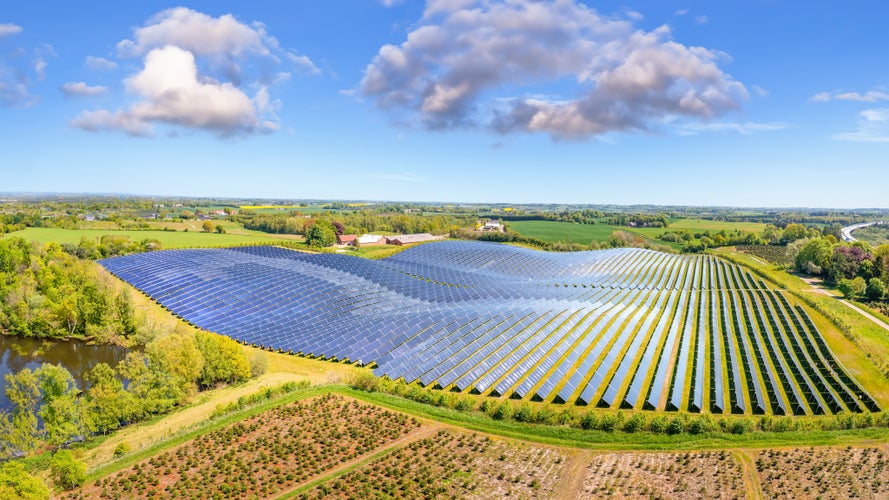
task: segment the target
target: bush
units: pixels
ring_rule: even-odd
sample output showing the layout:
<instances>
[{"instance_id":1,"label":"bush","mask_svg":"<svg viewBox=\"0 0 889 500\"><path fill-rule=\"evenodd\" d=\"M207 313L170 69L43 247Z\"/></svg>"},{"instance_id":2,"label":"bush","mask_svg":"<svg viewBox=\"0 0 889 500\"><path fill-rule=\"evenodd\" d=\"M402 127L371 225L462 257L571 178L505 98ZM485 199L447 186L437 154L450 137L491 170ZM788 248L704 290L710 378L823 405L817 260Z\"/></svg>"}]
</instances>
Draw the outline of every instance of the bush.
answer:
<instances>
[{"instance_id":1,"label":"bush","mask_svg":"<svg viewBox=\"0 0 889 500\"><path fill-rule=\"evenodd\" d=\"M626 421L623 426L623 431L629 433L634 433L645 428L647 418L641 413L636 413Z\"/></svg>"},{"instance_id":2,"label":"bush","mask_svg":"<svg viewBox=\"0 0 889 500\"><path fill-rule=\"evenodd\" d=\"M513 412L512 406L508 402L503 402L495 407L493 412L491 415L493 419L498 420L508 420L512 416Z\"/></svg>"},{"instance_id":3,"label":"bush","mask_svg":"<svg viewBox=\"0 0 889 500\"><path fill-rule=\"evenodd\" d=\"M118 458L123 456L130 452L131 450L130 446L124 442L120 442L115 448L113 453L114 457Z\"/></svg>"},{"instance_id":4,"label":"bush","mask_svg":"<svg viewBox=\"0 0 889 500\"><path fill-rule=\"evenodd\" d=\"M513 417L516 421L521 422L532 422L534 418L533 412L529 405L525 404L519 407L515 412Z\"/></svg>"},{"instance_id":5,"label":"bush","mask_svg":"<svg viewBox=\"0 0 889 500\"><path fill-rule=\"evenodd\" d=\"M677 415L670 420L666 430L668 434L673 435L679 434L685 431L685 421L684 417Z\"/></svg>"},{"instance_id":6,"label":"bush","mask_svg":"<svg viewBox=\"0 0 889 500\"><path fill-rule=\"evenodd\" d=\"M580 424L581 428L587 430L592 430L597 428L599 424L598 418L596 414L592 411L588 411L581 417Z\"/></svg>"},{"instance_id":7,"label":"bush","mask_svg":"<svg viewBox=\"0 0 889 500\"><path fill-rule=\"evenodd\" d=\"M53 478L57 485L65 489L72 489L81 485L85 482L86 476L86 464L77 460L69 450L59 450L53 457L50 464L51 472Z\"/></svg>"},{"instance_id":8,"label":"bush","mask_svg":"<svg viewBox=\"0 0 889 500\"><path fill-rule=\"evenodd\" d=\"M619 423L619 419L616 415L610 414L606 414L600 419L599 426L601 430L608 432L613 432L617 427Z\"/></svg>"},{"instance_id":9,"label":"bush","mask_svg":"<svg viewBox=\"0 0 889 500\"><path fill-rule=\"evenodd\" d=\"M746 418L742 419L737 419L729 425L730 432L733 434L744 434L750 432L753 428L753 424L751 420Z\"/></svg>"},{"instance_id":10,"label":"bush","mask_svg":"<svg viewBox=\"0 0 889 500\"><path fill-rule=\"evenodd\" d=\"M379 387L379 379L369 372L363 371L353 378L351 384L350 384L353 388L367 392L374 392Z\"/></svg>"},{"instance_id":11,"label":"bush","mask_svg":"<svg viewBox=\"0 0 889 500\"><path fill-rule=\"evenodd\" d=\"M250 369L253 377L258 377L266 373L268 366L268 358L265 352L260 350L255 350L250 357Z\"/></svg>"},{"instance_id":12,"label":"bush","mask_svg":"<svg viewBox=\"0 0 889 500\"><path fill-rule=\"evenodd\" d=\"M662 415L658 415L652 419L649 425L649 429L652 433L661 434L665 433L668 425L666 416Z\"/></svg>"}]
</instances>

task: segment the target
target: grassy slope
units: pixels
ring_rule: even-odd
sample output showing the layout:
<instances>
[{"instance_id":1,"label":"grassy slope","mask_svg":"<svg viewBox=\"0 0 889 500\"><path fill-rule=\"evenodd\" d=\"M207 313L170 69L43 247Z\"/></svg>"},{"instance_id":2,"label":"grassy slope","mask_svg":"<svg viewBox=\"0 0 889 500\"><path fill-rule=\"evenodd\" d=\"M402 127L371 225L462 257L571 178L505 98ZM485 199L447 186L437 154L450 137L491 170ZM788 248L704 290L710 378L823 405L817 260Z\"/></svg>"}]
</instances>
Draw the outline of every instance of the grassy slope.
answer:
<instances>
[{"instance_id":1,"label":"grassy slope","mask_svg":"<svg viewBox=\"0 0 889 500\"><path fill-rule=\"evenodd\" d=\"M154 230L136 231L92 229L27 228L21 231L17 231L3 236L8 237L20 237L30 241L37 241L41 243L55 242L77 244L83 238L98 240L102 235L108 234L126 236L133 241L140 241L144 239L156 239L160 241L163 248L214 247L219 247L243 244L271 242L278 240L287 239L264 233L246 234L227 233L223 234L198 232L194 231L180 232Z\"/></svg>"}]
</instances>

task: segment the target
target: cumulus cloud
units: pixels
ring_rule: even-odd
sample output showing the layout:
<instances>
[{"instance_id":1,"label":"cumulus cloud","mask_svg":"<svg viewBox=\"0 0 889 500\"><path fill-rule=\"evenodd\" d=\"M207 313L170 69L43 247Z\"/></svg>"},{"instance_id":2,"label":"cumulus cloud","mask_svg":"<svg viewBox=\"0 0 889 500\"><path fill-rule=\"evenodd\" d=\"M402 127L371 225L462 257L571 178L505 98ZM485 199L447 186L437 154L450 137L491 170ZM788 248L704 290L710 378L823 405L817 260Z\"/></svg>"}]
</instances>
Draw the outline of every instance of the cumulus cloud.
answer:
<instances>
[{"instance_id":1,"label":"cumulus cloud","mask_svg":"<svg viewBox=\"0 0 889 500\"><path fill-rule=\"evenodd\" d=\"M68 82L61 85L60 88L64 95L69 97L78 96L98 96L107 93L108 88L103 86L91 86L83 82Z\"/></svg>"},{"instance_id":2,"label":"cumulus cloud","mask_svg":"<svg viewBox=\"0 0 889 500\"><path fill-rule=\"evenodd\" d=\"M124 80L124 86L133 99L128 107L116 110L88 110L82 112L69 123L73 126L89 131L120 130L135 136L153 136L157 125L209 131L221 137L228 137L272 132L280 128L277 113L282 103L270 96L270 87L289 81L291 74L288 68L301 73L317 74L321 72L308 57L290 49L282 47L276 39L268 34L264 25L257 22L246 24L229 14L215 17L183 7L178 7L162 11L134 30L132 37L116 44L119 58L141 57L144 65L140 72ZM90 56L84 64L95 69L113 69L114 62Z\"/></svg>"},{"instance_id":3,"label":"cumulus cloud","mask_svg":"<svg viewBox=\"0 0 889 500\"><path fill-rule=\"evenodd\" d=\"M23 31L23 27L10 23L0 23L0 37L8 36L17 34Z\"/></svg>"},{"instance_id":4,"label":"cumulus cloud","mask_svg":"<svg viewBox=\"0 0 889 500\"><path fill-rule=\"evenodd\" d=\"M859 118L857 131L837 134L831 138L838 140L858 142L889 143L889 108L878 108L865 110L859 113Z\"/></svg>"},{"instance_id":5,"label":"cumulus cloud","mask_svg":"<svg viewBox=\"0 0 889 500\"><path fill-rule=\"evenodd\" d=\"M108 71L116 69L119 65L117 63L108 59L101 57L87 56L85 60L84 65L88 68L94 70L99 70Z\"/></svg>"},{"instance_id":6,"label":"cumulus cloud","mask_svg":"<svg viewBox=\"0 0 889 500\"><path fill-rule=\"evenodd\" d=\"M261 88L254 101L242 91L230 83L199 80L194 55L190 52L174 46L167 46L160 49L154 49L145 56L145 67L141 72L125 81L128 91L143 98L127 110L113 113L102 110L82 113L72 121L72 125L90 131L119 128L133 135L150 135L153 131L152 123L159 122L191 128L213 130L224 137L241 133L268 132L278 128L273 122L260 120L258 113L269 110L267 90Z\"/></svg>"},{"instance_id":7,"label":"cumulus cloud","mask_svg":"<svg viewBox=\"0 0 889 500\"><path fill-rule=\"evenodd\" d=\"M871 90L864 93L854 92L822 92L814 95L809 100L813 102L827 102L836 100L862 102L872 103L885 100L889 100L889 92L882 90Z\"/></svg>"},{"instance_id":8,"label":"cumulus cloud","mask_svg":"<svg viewBox=\"0 0 889 500\"><path fill-rule=\"evenodd\" d=\"M706 48L685 46L673 40L666 25L649 32L634 27L633 19L606 17L573 0L495 2L487 0L429 0L422 23L399 45L384 45L367 68L359 90L399 119L434 129L461 127L485 127L504 133L517 131L546 133L557 139L585 138L615 131L647 130L660 121L677 118L710 120L736 108L749 96L745 87L720 69L717 63L724 55ZM556 100L525 96L541 86L556 83L563 87L572 81L573 94Z\"/></svg>"}]
</instances>

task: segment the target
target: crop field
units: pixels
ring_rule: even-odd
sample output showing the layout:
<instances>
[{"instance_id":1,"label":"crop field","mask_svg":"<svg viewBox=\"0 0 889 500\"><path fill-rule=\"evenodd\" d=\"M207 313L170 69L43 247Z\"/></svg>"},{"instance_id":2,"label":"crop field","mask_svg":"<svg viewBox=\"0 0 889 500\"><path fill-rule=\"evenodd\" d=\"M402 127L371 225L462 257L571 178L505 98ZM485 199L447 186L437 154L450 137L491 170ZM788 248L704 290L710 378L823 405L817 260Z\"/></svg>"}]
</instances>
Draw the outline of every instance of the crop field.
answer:
<instances>
[{"instance_id":1,"label":"crop field","mask_svg":"<svg viewBox=\"0 0 889 500\"><path fill-rule=\"evenodd\" d=\"M348 400L340 396L327 395L318 398L286 405L192 440L171 451L164 452L120 472L104 478L68 495L68 499L93 498L168 498L267 497L284 491L342 463L370 452L420 428L419 422L407 415Z\"/></svg>"},{"instance_id":2,"label":"crop field","mask_svg":"<svg viewBox=\"0 0 889 500\"><path fill-rule=\"evenodd\" d=\"M835 358L806 310L738 265L710 256L682 256L637 249L553 254L494 244L452 241L421 245L384 259L372 261L343 255L311 255L273 247L155 252L103 260L105 267L192 324L251 344L304 355L376 365L375 374L448 390L500 397L614 408L745 414L824 414L880 410L876 403Z\"/></svg>"},{"instance_id":3,"label":"crop field","mask_svg":"<svg viewBox=\"0 0 889 500\"><path fill-rule=\"evenodd\" d=\"M416 441L407 446L336 479L331 480L300 493L297 498L309 499L320 498L485 498L496 499L508 497L529 498L551 498L559 487L559 480L564 472L566 454L558 449L499 440L463 432L440 430L435 436Z\"/></svg>"},{"instance_id":4,"label":"crop field","mask_svg":"<svg viewBox=\"0 0 889 500\"><path fill-rule=\"evenodd\" d=\"M762 450L755 454L756 469L765 495L769 497L800 498L852 498L875 499L889 497L889 456L884 448L871 447L861 448L810 448Z\"/></svg>"},{"instance_id":5,"label":"crop field","mask_svg":"<svg viewBox=\"0 0 889 500\"><path fill-rule=\"evenodd\" d=\"M289 239L261 233L253 234L238 234L228 233L222 234L194 231L132 230L79 229L33 228L26 229L4 235L4 237L20 237L30 241L36 241L42 244L53 242L77 244L84 238L97 241L104 235L125 236L136 242L146 239L155 239L160 241L163 248L217 247L221 247L244 244L272 242L277 239Z\"/></svg>"},{"instance_id":6,"label":"crop field","mask_svg":"<svg viewBox=\"0 0 889 500\"><path fill-rule=\"evenodd\" d=\"M714 452L662 453L620 453L598 454L593 457L583 481L583 492L577 498L601 498L609 496L619 498L711 498L741 499L746 497L742 468L729 451Z\"/></svg>"},{"instance_id":7,"label":"crop field","mask_svg":"<svg viewBox=\"0 0 889 500\"><path fill-rule=\"evenodd\" d=\"M628 228L618 228L604 224L579 224L567 222L547 221L511 221L508 226L513 230L525 236L535 238L549 242L563 242L589 245L591 241L607 241L615 230Z\"/></svg>"}]
</instances>

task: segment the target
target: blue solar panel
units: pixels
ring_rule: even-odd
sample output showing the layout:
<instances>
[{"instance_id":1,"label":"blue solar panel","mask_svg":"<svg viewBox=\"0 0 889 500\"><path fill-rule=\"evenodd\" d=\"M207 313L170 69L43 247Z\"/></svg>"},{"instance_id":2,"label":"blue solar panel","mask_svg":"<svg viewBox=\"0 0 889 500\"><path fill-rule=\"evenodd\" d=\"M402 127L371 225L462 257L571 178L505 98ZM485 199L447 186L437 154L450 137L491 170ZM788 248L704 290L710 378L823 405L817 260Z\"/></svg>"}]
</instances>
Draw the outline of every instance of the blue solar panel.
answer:
<instances>
[{"instance_id":1,"label":"blue solar panel","mask_svg":"<svg viewBox=\"0 0 889 500\"><path fill-rule=\"evenodd\" d=\"M685 401L692 412L704 410L706 387L710 411L821 413L870 409L877 406L836 361L807 315L740 267L709 256L683 256L633 248L569 253L550 253L490 243L447 241L413 247L388 258L375 261L345 255L304 253L276 247L170 250L101 260L103 266L191 324L256 346L364 364L377 363L376 374L432 386L499 396L611 406L680 409Z\"/></svg>"}]
</instances>

